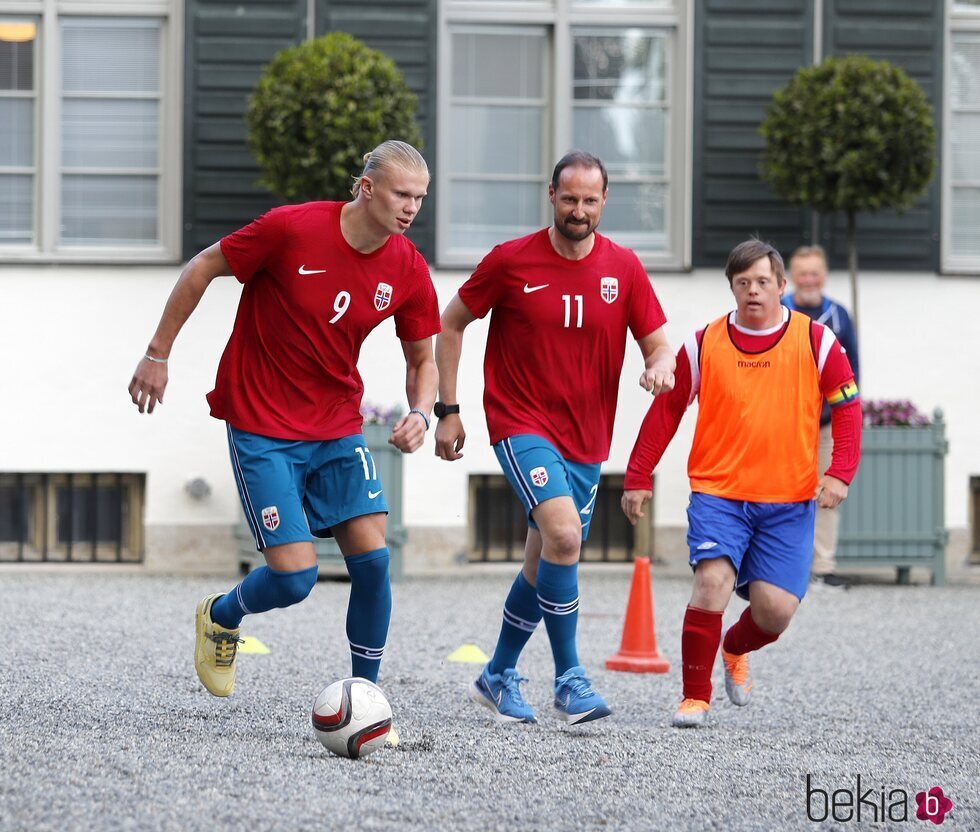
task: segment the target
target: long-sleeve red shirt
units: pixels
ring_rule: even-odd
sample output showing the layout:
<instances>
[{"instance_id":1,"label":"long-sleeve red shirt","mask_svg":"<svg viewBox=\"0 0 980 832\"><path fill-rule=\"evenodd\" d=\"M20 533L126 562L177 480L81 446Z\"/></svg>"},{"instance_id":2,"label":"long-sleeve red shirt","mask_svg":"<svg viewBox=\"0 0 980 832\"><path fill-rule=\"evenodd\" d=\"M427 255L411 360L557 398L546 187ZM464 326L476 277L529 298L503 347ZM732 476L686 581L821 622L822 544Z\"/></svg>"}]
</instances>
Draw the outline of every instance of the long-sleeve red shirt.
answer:
<instances>
[{"instance_id":1,"label":"long-sleeve red shirt","mask_svg":"<svg viewBox=\"0 0 980 832\"><path fill-rule=\"evenodd\" d=\"M674 435L687 408L697 396L700 388L699 352L704 332L703 328L692 335L677 353L674 389L655 398L642 424L629 461L624 483L624 490L650 490L652 473ZM845 351L829 328L813 321L810 330L811 343L818 368L821 390L832 405L831 427L834 444L831 464L825 473L850 484L859 464L862 420L861 409L856 390L838 405L833 402L843 388L854 384L854 375ZM772 347L780 337L787 323L765 332L753 332L734 325L734 313L729 320L729 330L736 346L747 352L757 353Z\"/></svg>"}]
</instances>

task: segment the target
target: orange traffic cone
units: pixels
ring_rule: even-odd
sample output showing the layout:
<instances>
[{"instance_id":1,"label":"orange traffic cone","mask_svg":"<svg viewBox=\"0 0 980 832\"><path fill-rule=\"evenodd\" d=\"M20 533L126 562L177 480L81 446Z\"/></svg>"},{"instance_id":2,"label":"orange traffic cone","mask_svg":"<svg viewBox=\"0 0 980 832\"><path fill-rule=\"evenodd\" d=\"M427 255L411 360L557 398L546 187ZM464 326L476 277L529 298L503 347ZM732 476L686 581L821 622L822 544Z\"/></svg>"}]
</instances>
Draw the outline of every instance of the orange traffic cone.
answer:
<instances>
[{"instance_id":1,"label":"orange traffic cone","mask_svg":"<svg viewBox=\"0 0 980 832\"><path fill-rule=\"evenodd\" d=\"M656 642L649 566L650 562L648 557L639 557L635 559L634 570L621 645L619 652L606 661L606 668L612 670L642 673L664 673L669 671L670 663L659 654Z\"/></svg>"}]
</instances>

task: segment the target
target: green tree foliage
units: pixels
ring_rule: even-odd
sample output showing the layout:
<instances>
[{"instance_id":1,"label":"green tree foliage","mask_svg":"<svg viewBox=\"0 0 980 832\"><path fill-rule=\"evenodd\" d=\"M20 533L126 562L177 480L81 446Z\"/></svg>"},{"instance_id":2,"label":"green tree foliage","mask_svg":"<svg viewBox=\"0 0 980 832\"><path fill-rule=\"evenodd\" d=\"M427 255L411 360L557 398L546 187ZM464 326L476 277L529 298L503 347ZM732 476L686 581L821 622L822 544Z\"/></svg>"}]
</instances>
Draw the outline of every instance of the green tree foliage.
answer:
<instances>
[{"instance_id":1,"label":"green tree foliage","mask_svg":"<svg viewBox=\"0 0 980 832\"><path fill-rule=\"evenodd\" d=\"M908 208L927 187L934 172L936 135L930 106L921 88L900 69L884 61L876 62L865 56L828 58L817 66L798 70L788 86L776 93L761 128L766 144L763 166L764 176L778 196L813 208L822 213Z\"/></svg>"},{"instance_id":2,"label":"green tree foliage","mask_svg":"<svg viewBox=\"0 0 980 832\"><path fill-rule=\"evenodd\" d=\"M336 32L280 52L265 69L247 108L246 121L249 129L247 142L262 171L259 183L287 200L295 202L349 197L353 175L361 171L364 154L386 139L398 138L420 148L422 140L415 119L417 100L392 61L348 34Z\"/></svg>"},{"instance_id":3,"label":"green tree foliage","mask_svg":"<svg viewBox=\"0 0 980 832\"><path fill-rule=\"evenodd\" d=\"M865 56L829 57L817 66L799 69L787 86L775 94L760 129L766 141L761 174L778 196L826 214L844 210L848 218L848 245L852 282L852 313L857 314L857 288L856 213L887 209L906 210L927 188L935 169L936 137L931 108L921 88L898 67Z\"/></svg>"}]
</instances>

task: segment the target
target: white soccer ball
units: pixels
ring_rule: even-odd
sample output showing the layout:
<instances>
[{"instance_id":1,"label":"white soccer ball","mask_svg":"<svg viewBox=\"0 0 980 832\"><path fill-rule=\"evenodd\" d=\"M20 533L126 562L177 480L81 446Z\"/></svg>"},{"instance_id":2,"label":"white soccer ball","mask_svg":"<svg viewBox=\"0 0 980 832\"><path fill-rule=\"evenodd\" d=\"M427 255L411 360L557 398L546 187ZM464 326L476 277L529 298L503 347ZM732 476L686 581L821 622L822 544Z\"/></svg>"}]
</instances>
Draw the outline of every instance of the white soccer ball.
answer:
<instances>
[{"instance_id":1,"label":"white soccer ball","mask_svg":"<svg viewBox=\"0 0 980 832\"><path fill-rule=\"evenodd\" d=\"M391 728L392 714L389 702L379 687L366 679L355 677L337 681L321 691L315 701L312 714L312 725L318 740L330 751L339 756L355 759L366 756L383 746Z\"/></svg>"}]
</instances>

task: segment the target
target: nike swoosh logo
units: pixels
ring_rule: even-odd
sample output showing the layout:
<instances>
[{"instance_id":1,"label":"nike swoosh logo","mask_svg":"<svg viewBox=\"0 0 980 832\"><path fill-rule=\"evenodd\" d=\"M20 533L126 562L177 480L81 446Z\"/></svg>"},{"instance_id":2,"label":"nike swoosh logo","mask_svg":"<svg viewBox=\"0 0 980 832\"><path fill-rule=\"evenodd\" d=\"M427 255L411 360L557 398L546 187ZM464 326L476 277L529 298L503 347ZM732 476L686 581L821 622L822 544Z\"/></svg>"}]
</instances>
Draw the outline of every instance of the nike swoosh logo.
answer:
<instances>
[{"instance_id":1,"label":"nike swoosh logo","mask_svg":"<svg viewBox=\"0 0 980 832\"><path fill-rule=\"evenodd\" d=\"M325 273L327 269L306 269L305 264L299 268L298 273L301 275L309 275L314 274Z\"/></svg>"},{"instance_id":2,"label":"nike swoosh logo","mask_svg":"<svg viewBox=\"0 0 980 832\"><path fill-rule=\"evenodd\" d=\"M526 294L532 293L548 287L551 284L546 284L538 286L531 287L526 283L523 288L523 292Z\"/></svg>"},{"instance_id":3,"label":"nike swoosh logo","mask_svg":"<svg viewBox=\"0 0 980 832\"><path fill-rule=\"evenodd\" d=\"M383 494L383 489L376 492L368 491L368 495L369 499L374 499L378 497L382 492Z\"/></svg>"},{"instance_id":4,"label":"nike swoosh logo","mask_svg":"<svg viewBox=\"0 0 980 832\"><path fill-rule=\"evenodd\" d=\"M498 693L496 700L498 706L501 704L502 700L503 689L501 688Z\"/></svg>"}]
</instances>

